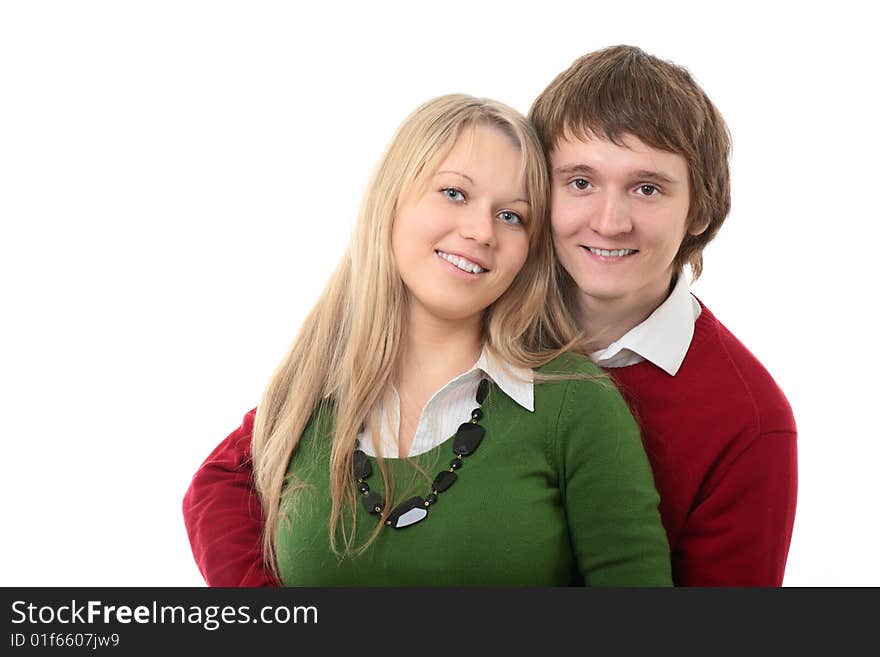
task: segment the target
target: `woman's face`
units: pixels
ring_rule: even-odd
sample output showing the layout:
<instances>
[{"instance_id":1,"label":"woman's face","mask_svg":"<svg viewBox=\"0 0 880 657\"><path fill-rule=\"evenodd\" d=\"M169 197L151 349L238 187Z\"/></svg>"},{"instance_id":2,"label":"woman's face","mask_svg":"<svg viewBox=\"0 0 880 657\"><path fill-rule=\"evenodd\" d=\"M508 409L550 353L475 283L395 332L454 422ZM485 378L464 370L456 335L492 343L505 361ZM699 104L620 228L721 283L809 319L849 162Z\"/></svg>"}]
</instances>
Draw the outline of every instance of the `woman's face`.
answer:
<instances>
[{"instance_id":1,"label":"woman's face","mask_svg":"<svg viewBox=\"0 0 880 657\"><path fill-rule=\"evenodd\" d=\"M409 293L412 310L434 319L463 321L476 319L507 290L527 259L529 240L526 225L530 218L525 186L519 179L520 151L510 138L493 126L479 124L463 131L422 192L404 199L392 228L392 250L399 273Z\"/></svg>"}]
</instances>

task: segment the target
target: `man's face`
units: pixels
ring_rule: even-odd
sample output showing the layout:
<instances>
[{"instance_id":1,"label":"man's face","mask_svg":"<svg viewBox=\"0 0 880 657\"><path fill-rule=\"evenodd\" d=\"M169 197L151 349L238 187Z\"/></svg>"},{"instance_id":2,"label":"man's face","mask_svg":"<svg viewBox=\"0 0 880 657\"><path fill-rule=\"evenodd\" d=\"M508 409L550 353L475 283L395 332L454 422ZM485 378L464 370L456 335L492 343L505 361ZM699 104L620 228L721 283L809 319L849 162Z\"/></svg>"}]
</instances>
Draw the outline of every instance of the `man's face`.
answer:
<instances>
[{"instance_id":1,"label":"man's face","mask_svg":"<svg viewBox=\"0 0 880 657\"><path fill-rule=\"evenodd\" d=\"M582 292L582 311L650 312L665 300L674 271L673 262L686 233L690 198L688 169L685 159L680 155L653 148L629 134L619 146L608 140L595 137L560 141L550 155L551 183L551 217L554 241L559 258ZM696 227L690 231L698 235L706 227Z\"/></svg>"}]
</instances>

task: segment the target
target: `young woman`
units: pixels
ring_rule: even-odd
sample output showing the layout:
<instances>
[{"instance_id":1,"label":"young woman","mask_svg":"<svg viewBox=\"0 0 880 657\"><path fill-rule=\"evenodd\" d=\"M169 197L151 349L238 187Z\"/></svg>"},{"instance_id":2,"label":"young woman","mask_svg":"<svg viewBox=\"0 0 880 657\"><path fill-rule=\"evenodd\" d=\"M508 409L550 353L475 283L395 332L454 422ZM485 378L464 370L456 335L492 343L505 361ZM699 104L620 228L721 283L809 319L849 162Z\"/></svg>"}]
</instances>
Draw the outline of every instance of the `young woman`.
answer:
<instances>
[{"instance_id":1,"label":"young woman","mask_svg":"<svg viewBox=\"0 0 880 657\"><path fill-rule=\"evenodd\" d=\"M635 422L619 394L579 352L587 353L557 295L549 228L546 223L547 174L540 144L522 115L494 101L453 94L427 102L403 122L380 163L367 192L349 250L270 383L257 410L229 440L252 439L254 478L265 522L263 553L282 584L298 586L450 586L671 585L669 554L650 469ZM198 473L184 502L188 531L196 534L205 503ZM211 456L199 472L211 472Z\"/></svg>"}]
</instances>

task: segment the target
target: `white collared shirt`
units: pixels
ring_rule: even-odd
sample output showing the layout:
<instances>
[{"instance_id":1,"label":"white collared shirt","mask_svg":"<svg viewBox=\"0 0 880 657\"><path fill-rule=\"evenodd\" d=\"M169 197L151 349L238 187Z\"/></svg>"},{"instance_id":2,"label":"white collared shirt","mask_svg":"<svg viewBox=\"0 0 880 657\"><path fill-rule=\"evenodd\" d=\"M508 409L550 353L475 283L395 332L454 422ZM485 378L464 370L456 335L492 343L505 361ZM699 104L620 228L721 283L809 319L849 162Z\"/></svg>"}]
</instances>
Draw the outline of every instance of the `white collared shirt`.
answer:
<instances>
[{"instance_id":1,"label":"white collared shirt","mask_svg":"<svg viewBox=\"0 0 880 657\"><path fill-rule=\"evenodd\" d=\"M491 379L499 388L519 405L530 412L534 412L534 387L532 370L515 367L494 358L484 349L476 363L467 371L453 378L431 397L422 411L409 453L411 457L429 451L454 435L461 424L470 420L472 410L478 406L475 396L479 381L485 377ZM388 395L379 409L378 418L381 436L381 451L384 457L395 458L399 456L397 439L400 416L400 401L396 389L392 386ZM361 450L372 456L376 455L368 427L358 436Z\"/></svg>"},{"instance_id":2,"label":"white collared shirt","mask_svg":"<svg viewBox=\"0 0 880 657\"><path fill-rule=\"evenodd\" d=\"M494 358L484 349L476 363L467 371L454 378L433 395L422 411L409 454L413 456L429 451L452 436L461 424L469 420L472 409L476 407L475 395L480 379L487 376L515 402L530 412L534 412L534 387L532 370L513 367ZM592 358L600 366L606 368L624 367L648 360L672 376L676 374L687 353L693 336L695 323L701 312L700 304L690 293L685 276L680 274L671 294L649 317L604 349L592 353ZM400 403L397 391L392 387L379 412L382 456L396 459L399 455L397 439L400 418ZM368 428L358 436L362 450L372 456L376 454Z\"/></svg>"},{"instance_id":3,"label":"white collared shirt","mask_svg":"<svg viewBox=\"0 0 880 657\"><path fill-rule=\"evenodd\" d=\"M701 312L700 303L690 294L685 275L679 274L676 284L668 297L649 317L604 349L594 352L590 355L596 364L604 368L616 368L636 364L647 360L673 376L677 373L686 355L693 337L695 323Z\"/></svg>"}]
</instances>

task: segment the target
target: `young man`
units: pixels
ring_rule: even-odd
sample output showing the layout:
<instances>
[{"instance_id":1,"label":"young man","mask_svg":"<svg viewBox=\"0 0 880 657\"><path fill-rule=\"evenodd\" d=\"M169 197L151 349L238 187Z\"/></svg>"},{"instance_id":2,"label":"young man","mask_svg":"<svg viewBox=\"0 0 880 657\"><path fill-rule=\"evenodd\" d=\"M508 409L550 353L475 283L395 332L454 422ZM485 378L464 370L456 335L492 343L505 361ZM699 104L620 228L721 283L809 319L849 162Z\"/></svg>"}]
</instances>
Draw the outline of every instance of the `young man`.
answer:
<instances>
[{"instance_id":1,"label":"young man","mask_svg":"<svg viewBox=\"0 0 880 657\"><path fill-rule=\"evenodd\" d=\"M529 113L546 148L552 179L551 219L565 293L587 334L596 337L600 348L593 356L620 387L640 423L661 500L660 508L671 549L675 584L695 586L779 586L782 582L795 513L797 477L795 421L784 395L754 356L689 292L683 269L689 265L695 278L702 272L702 249L716 234L729 211L728 132L719 113L686 70L625 45L590 53L557 77L537 99ZM259 502L252 486L249 456L252 414L209 457L197 473L184 500L184 515L196 560L208 584L250 586L274 584L273 576L263 565L260 543L262 524Z\"/></svg>"}]
</instances>

